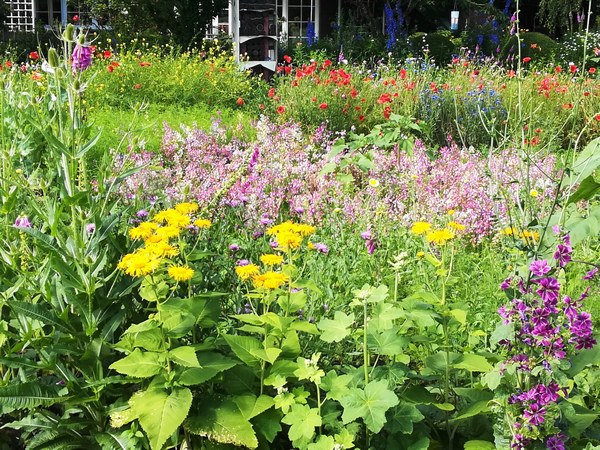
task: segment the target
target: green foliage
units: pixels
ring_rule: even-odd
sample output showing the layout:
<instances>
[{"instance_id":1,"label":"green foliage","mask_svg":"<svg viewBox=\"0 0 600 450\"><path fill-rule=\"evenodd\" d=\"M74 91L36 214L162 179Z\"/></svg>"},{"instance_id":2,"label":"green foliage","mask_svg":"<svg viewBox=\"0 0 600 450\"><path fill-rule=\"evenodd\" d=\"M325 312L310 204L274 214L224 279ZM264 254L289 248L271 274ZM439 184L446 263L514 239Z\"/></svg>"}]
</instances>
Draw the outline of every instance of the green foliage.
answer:
<instances>
[{"instance_id":1,"label":"green foliage","mask_svg":"<svg viewBox=\"0 0 600 450\"><path fill-rule=\"evenodd\" d=\"M558 46L555 40L544 34L537 32L526 32L519 35L521 46L520 58L531 58L531 64L539 65L543 65L553 61L557 52L564 46ZM517 35L512 35L505 43L502 49L501 56L502 61L510 59L516 62L519 56ZM568 62L564 65L568 66Z\"/></svg>"}]
</instances>

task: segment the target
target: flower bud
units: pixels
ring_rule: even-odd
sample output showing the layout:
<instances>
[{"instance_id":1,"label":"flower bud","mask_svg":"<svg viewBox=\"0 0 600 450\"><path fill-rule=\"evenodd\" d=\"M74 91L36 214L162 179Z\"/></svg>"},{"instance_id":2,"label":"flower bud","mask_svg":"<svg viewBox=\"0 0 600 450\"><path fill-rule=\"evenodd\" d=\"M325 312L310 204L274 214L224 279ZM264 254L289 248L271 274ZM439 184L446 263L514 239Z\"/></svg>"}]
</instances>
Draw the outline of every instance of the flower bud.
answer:
<instances>
[{"instance_id":1,"label":"flower bud","mask_svg":"<svg viewBox=\"0 0 600 450\"><path fill-rule=\"evenodd\" d=\"M71 42L73 41L74 33L74 25L70 23L69 23L63 33L63 38L67 41Z\"/></svg>"},{"instance_id":2,"label":"flower bud","mask_svg":"<svg viewBox=\"0 0 600 450\"><path fill-rule=\"evenodd\" d=\"M53 68L55 68L59 67L59 57L57 52L55 48L50 48L48 52L48 61L49 65Z\"/></svg>"}]
</instances>

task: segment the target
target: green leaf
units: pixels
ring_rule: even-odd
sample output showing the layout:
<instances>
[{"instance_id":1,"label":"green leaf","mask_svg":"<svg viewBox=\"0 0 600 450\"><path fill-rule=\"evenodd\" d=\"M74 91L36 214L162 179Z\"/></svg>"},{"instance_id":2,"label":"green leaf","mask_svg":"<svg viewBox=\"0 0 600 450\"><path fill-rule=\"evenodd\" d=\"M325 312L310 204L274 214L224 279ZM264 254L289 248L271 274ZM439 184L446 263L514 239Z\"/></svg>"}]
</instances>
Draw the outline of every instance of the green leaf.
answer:
<instances>
[{"instance_id":1,"label":"green leaf","mask_svg":"<svg viewBox=\"0 0 600 450\"><path fill-rule=\"evenodd\" d=\"M425 358L425 366L430 369L434 371L445 371L448 364L452 367L455 362L458 361L461 355L457 353L451 352L447 355L445 351L441 351L434 354L430 355ZM449 361L447 361L447 356L449 357Z\"/></svg>"},{"instance_id":2,"label":"green leaf","mask_svg":"<svg viewBox=\"0 0 600 450\"><path fill-rule=\"evenodd\" d=\"M300 355L301 351L300 343L298 337L296 330L289 330L286 334L281 347L282 352L280 356L283 358L291 359L295 358Z\"/></svg>"},{"instance_id":3,"label":"green leaf","mask_svg":"<svg viewBox=\"0 0 600 450\"><path fill-rule=\"evenodd\" d=\"M254 430L251 423L246 419L236 404L230 399L226 399L221 401L214 399L206 399L199 403L200 410L197 414L190 418L185 422L184 426L190 433L206 437L210 440L224 444L231 444L237 446L242 446L253 449L258 447L258 441Z\"/></svg>"},{"instance_id":4,"label":"green leaf","mask_svg":"<svg viewBox=\"0 0 600 450\"><path fill-rule=\"evenodd\" d=\"M482 413L487 413L491 411L491 409L489 405L489 401L484 400L476 402L470 405L466 408L458 412L456 416L452 417L450 420L452 423L472 417L479 415Z\"/></svg>"},{"instance_id":5,"label":"green leaf","mask_svg":"<svg viewBox=\"0 0 600 450\"><path fill-rule=\"evenodd\" d=\"M341 399L340 402L344 409L342 419L345 424L350 422L358 418L362 418L370 431L377 434L382 428L386 421L385 414L388 409L398 404L399 400L394 392L388 389L388 385L387 381L381 380L368 383L364 390L357 388L350 389L346 396Z\"/></svg>"},{"instance_id":6,"label":"green leaf","mask_svg":"<svg viewBox=\"0 0 600 450\"><path fill-rule=\"evenodd\" d=\"M196 355L197 360L199 361L200 367L198 368L192 368L183 370L178 380L180 384L188 386L201 384L212 378L219 373L229 369L238 364L238 362L232 359L216 353L208 352L201 352Z\"/></svg>"},{"instance_id":7,"label":"green leaf","mask_svg":"<svg viewBox=\"0 0 600 450\"><path fill-rule=\"evenodd\" d=\"M339 375L333 370L330 370L325 377L322 378L320 387L327 393L326 398L338 401L349 391L348 385L352 379L352 376L347 374Z\"/></svg>"},{"instance_id":8,"label":"green leaf","mask_svg":"<svg viewBox=\"0 0 600 450\"><path fill-rule=\"evenodd\" d=\"M158 300L166 298L169 291L169 286L165 281L161 281L158 283L154 283L147 278L142 281L139 291L141 298L150 302L154 302Z\"/></svg>"},{"instance_id":9,"label":"green leaf","mask_svg":"<svg viewBox=\"0 0 600 450\"><path fill-rule=\"evenodd\" d=\"M590 410L582 406L566 401L560 402L560 408L569 424L569 435L576 439L580 437L583 432L590 427L600 414L600 413Z\"/></svg>"},{"instance_id":10,"label":"green leaf","mask_svg":"<svg viewBox=\"0 0 600 450\"><path fill-rule=\"evenodd\" d=\"M465 325L465 324L467 320L467 311L459 309L454 309L450 311L450 313L454 319L460 323L461 325Z\"/></svg>"},{"instance_id":11,"label":"green leaf","mask_svg":"<svg viewBox=\"0 0 600 450\"><path fill-rule=\"evenodd\" d=\"M373 332L368 332L367 337L367 343L369 350L377 354L391 356L401 354L408 343L408 339L398 335L396 329L390 329L381 333Z\"/></svg>"},{"instance_id":12,"label":"green leaf","mask_svg":"<svg viewBox=\"0 0 600 450\"><path fill-rule=\"evenodd\" d=\"M251 351L261 349L262 345L257 339L248 336L228 335L223 335L224 338L237 357L248 366L257 366L259 363L259 359Z\"/></svg>"},{"instance_id":13,"label":"green leaf","mask_svg":"<svg viewBox=\"0 0 600 450\"><path fill-rule=\"evenodd\" d=\"M150 377L159 373L164 369L164 367L161 361L162 354L155 352L143 352L137 348L135 350L124 358L115 362L108 367L122 374L140 378Z\"/></svg>"},{"instance_id":14,"label":"green leaf","mask_svg":"<svg viewBox=\"0 0 600 450\"><path fill-rule=\"evenodd\" d=\"M58 394L56 387L44 385L34 382L27 382L0 387L0 404L5 407L17 409L31 409L40 406L48 406L63 400Z\"/></svg>"},{"instance_id":15,"label":"green leaf","mask_svg":"<svg viewBox=\"0 0 600 450\"><path fill-rule=\"evenodd\" d=\"M20 314L40 322L44 325L50 325L68 334L72 334L73 332L72 328L58 318L53 312L49 310L41 304L36 304L12 300L8 304L15 314Z\"/></svg>"},{"instance_id":16,"label":"green leaf","mask_svg":"<svg viewBox=\"0 0 600 450\"><path fill-rule=\"evenodd\" d=\"M495 450L497 446L493 443L488 441L478 440L470 440L472 441L467 441L464 445L464 450Z\"/></svg>"},{"instance_id":17,"label":"green leaf","mask_svg":"<svg viewBox=\"0 0 600 450\"><path fill-rule=\"evenodd\" d=\"M164 444L183 422L187 416L192 402L192 394L190 390L185 388L174 388L170 394L162 390L152 390L136 393L130 400L130 406L138 417L139 422L148 437L152 450L160 450Z\"/></svg>"},{"instance_id":18,"label":"green leaf","mask_svg":"<svg viewBox=\"0 0 600 450\"><path fill-rule=\"evenodd\" d=\"M265 349L261 348L257 349L250 349L250 354L258 358L263 361L273 364L279 356L281 354L282 350L278 348L271 347Z\"/></svg>"},{"instance_id":19,"label":"green leaf","mask_svg":"<svg viewBox=\"0 0 600 450\"><path fill-rule=\"evenodd\" d=\"M193 347L187 346L183 346L171 350L168 354L172 361L180 365L187 367L194 367L199 368L200 366L196 353Z\"/></svg>"},{"instance_id":20,"label":"green leaf","mask_svg":"<svg viewBox=\"0 0 600 450\"><path fill-rule=\"evenodd\" d=\"M307 405L306 405L296 403L292 405L290 412L287 413L282 420L282 423L290 425L288 436L292 441L305 440L310 440L313 436L315 432L315 428L321 426L321 418L317 408L311 408Z\"/></svg>"},{"instance_id":21,"label":"green leaf","mask_svg":"<svg viewBox=\"0 0 600 450\"><path fill-rule=\"evenodd\" d=\"M102 446L102 450L129 450L135 448L135 444L130 437L127 436L126 433L120 433L114 430L110 430L105 432L101 434L95 434L94 436L97 442Z\"/></svg>"},{"instance_id":22,"label":"green leaf","mask_svg":"<svg viewBox=\"0 0 600 450\"><path fill-rule=\"evenodd\" d=\"M413 403L404 402L398 405L391 411L390 420L387 422L386 427L390 432L394 433L413 434L413 424L419 422L425 418Z\"/></svg>"},{"instance_id":23,"label":"green leaf","mask_svg":"<svg viewBox=\"0 0 600 450\"><path fill-rule=\"evenodd\" d=\"M271 408L260 414L252 419L252 422L257 433L261 434L269 443L273 442L275 438L282 430L281 424L282 414L278 409Z\"/></svg>"},{"instance_id":24,"label":"green leaf","mask_svg":"<svg viewBox=\"0 0 600 450\"><path fill-rule=\"evenodd\" d=\"M586 367L590 365L600 365L600 346L597 345L590 349L582 349L575 355L571 359L571 365L570 369L566 371L569 375L573 376L579 373Z\"/></svg>"},{"instance_id":25,"label":"green leaf","mask_svg":"<svg viewBox=\"0 0 600 450\"><path fill-rule=\"evenodd\" d=\"M513 322L506 324L499 322L495 328L490 337L490 343L494 346L498 344L499 342L504 340L511 341L515 338L515 331Z\"/></svg>"},{"instance_id":26,"label":"green leaf","mask_svg":"<svg viewBox=\"0 0 600 450\"><path fill-rule=\"evenodd\" d=\"M324 341L329 343L341 341L350 334L350 330L348 328L353 325L355 317L353 312L349 316L340 311L336 311L334 315L334 319L322 319L318 324L318 328L322 331L321 338Z\"/></svg>"},{"instance_id":27,"label":"green leaf","mask_svg":"<svg viewBox=\"0 0 600 450\"><path fill-rule=\"evenodd\" d=\"M318 437L316 442L308 444L307 450L334 450L336 444L334 438L331 436L322 435Z\"/></svg>"},{"instance_id":28,"label":"green leaf","mask_svg":"<svg viewBox=\"0 0 600 450\"><path fill-rule=\"evenodd\" d=\"M462 355L454 365L454 368L459 369L463 369L467 370L471 372L487 372L493 369L493 367L484 356L468 353Z\"/></svg>"},{"instance_id":29,"label":"green leaf","mask_svg":"<svg viewBox=\"0 0 600 450\"><path fill-rule=\"evenodd\" d=\"M274 405L274 400L272 397L265 395L260 395L258 398L251 394L239 396L233 397L233 401L238 407L240 411L246 420L249 420L257 416L270 408Z\"/></svg>"},{"instance_id":30,"label":"green leaf","mask_svg":"<svg viewBox=\"0 0 600 450\"><path fill-rule=\"evenodd\" d=\"M391 304L383 302L379 302L372 309L372 316L369 322L369 329L380 331L388 330L392 328L395 320L403 316L403 311Z\"/></svg>"}]
</instances>

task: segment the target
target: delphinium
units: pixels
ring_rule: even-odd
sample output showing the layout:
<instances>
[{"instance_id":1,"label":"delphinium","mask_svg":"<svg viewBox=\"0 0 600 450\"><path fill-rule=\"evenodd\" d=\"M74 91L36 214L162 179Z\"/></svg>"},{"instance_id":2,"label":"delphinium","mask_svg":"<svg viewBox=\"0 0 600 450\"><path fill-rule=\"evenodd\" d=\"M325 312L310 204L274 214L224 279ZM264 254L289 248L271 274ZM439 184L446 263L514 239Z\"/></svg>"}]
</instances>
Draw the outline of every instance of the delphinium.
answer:
<instances>
[{"instance_id":1,"label":"delphinium","mask_svg":"<svg viewBox=\"0 0 600 450\"><path fill-rule=\"evenodd\" d=\"M562 416L561 403L568 400L572 387L565 373L571 366L570 359L582 350L591 348L597 343L593 336L591 315L582 308L590 288L585 290L577 299L561 293L563 273L571 262L572 249L569 236L563 234L551 260L537 259L531 262L527 277L512 277L505 280L500 287L513 299L498 310L503 322L496 331L502 337L498 343L506 358L500 367L501 387L497 392L504 392L502 400L497 403L504 414L503 426L505 435L510 434L510 445L512 449L523 450L544 442L546 448L555 450L564 449L567 436ZM598 270L591 270L585 278L590 280Z\"/></svg>"}]
</instances>

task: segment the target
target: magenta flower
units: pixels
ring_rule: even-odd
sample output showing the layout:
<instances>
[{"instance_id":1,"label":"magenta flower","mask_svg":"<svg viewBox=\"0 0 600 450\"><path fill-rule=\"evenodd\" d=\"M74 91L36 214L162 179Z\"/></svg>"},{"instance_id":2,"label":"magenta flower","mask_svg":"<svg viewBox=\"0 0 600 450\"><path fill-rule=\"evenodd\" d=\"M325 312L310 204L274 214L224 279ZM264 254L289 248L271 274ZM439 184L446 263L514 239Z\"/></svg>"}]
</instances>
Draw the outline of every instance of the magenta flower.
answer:
<instances>
[{"instance_id":1,"label":"magenta flower","mask_svg":"<svg viewBox=\"0 0 600 450\"><path fill-rule=\"evenodd\" d=\"M80 44L76 44L72 57L72 66L75 71L81 71L85 70L91 66L92 50L90 46Z\"/></svg>"},{"instance_id":2,"label":"magenta flower","mask_svg":"<svg viewBox=\"0 0 600 450\"><path fill-rule=\"evenodd\" d=\"M551 268L546 260L536 260L531 263L530 268L529 268L532 273L537 276L543 276L551 270Z\"/></svg>"},{"instance_id":3,"label":"magenta flower","mask_svg":"<svg viewBox=\"0 0 600 450\"><path fill-rule=\"evenodd\" d=\"M329 253L329 249L327 245L323 243L318 243L314 244L314 246L317 251L322 253L327 254Z\"/></svg>"},{"instance_id":4,"label":"magenta flower","mask_svg":"<svg viewBox=\"0 0 600 450\"><path fill-rule=\"evenodd\" d=\"M19 215L15 221L14 226L16 227L27 228L31 228L31 224L27 216L23 215Z\"/></svg>"}]
</instances>

